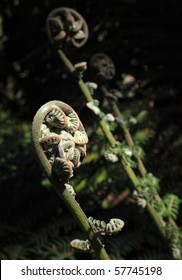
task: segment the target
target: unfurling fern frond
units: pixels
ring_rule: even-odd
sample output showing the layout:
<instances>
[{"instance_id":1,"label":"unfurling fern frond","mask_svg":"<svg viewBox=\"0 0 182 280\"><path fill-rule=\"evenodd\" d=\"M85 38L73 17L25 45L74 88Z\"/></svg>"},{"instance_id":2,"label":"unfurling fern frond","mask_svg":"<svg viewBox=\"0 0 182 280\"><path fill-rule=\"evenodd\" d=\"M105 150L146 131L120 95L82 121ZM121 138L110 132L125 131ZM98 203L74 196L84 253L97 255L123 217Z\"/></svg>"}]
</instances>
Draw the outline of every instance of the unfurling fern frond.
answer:
<instances>
[{"instance_id":1,"label":"unfurling fern frond","mask_svg":"<svg viewBox=\"0 0 182 280\"><path fill-rule=\"evenodd\" d=\"M150 173L148 173L147 176L139 178L139 182L138 187L142 189L141 190L140 195L144 198L148 200L153 202L152 199L154 195L158 193L160 188L159 183L159 179L154 176Z\"/></svg>"},{"instance_id":2,"label":"unfurling fern frond","mask_svg":"<svg viewBox=\"0 0 182 280\"><path fill-rule=\"evenodd\" d=\"M109 223L105 223L104 221L94 219L93 217L89 217L88 220L95 233L104 235L106 234L111 235L111 234L119 232L124 226L124 222L122 220L114 218L110 219Z\"/></svg>"},{"instance_id":3,"label":"unfurling fern frond","mask_svg":"<svg viewBox=\"0 0 182 280\"><path fill-rule=\"evenodd\" d=\"M91 244L90 243L88 239L86 240L75 239L71 241L70 244L71 247L80 251L85 252L92 252Z\"/></svg>"},{"instance_id":4,"label":"unfurling fern frond","mask_svg":"<svg viewBox=\"0 0 182 280\"><path fill-rule=\"evenodd\" d=\"M170 218L176 219L178 215L179 211L179 208L181 201L178 196L177 196L173 194L166 194L163 198L163 202L166 207L167 212L166 210L165 215L167 217L172 217Z\"/></svg>"},{"instance_id":5,"label":"unfurling fern frond","mask_svg":"<svg viewBox=\"0 0 182 280\"><path fill-rule=\"evenodd\" d=\"M117 141L115 144L106 151L105 156L106 160L113 162L115 162L119 160L120 157L125 163L127 165L133 168L137 167L136 166L136 162L132 159L132 154L133 156L131 149L126 145Z\"/></svg>"}]
</instances>

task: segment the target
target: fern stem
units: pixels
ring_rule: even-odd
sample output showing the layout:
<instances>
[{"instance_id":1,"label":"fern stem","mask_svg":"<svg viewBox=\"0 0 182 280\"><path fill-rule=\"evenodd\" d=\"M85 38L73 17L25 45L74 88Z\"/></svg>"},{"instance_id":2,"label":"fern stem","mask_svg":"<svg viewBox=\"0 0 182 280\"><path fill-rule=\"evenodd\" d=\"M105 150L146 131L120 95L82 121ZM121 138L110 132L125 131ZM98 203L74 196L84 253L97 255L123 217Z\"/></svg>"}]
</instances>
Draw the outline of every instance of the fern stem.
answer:
<instances>
[{"instance_id":1,"label":"fern stem","mask_svg":"<svg viewBox=\"0 0 182 280\"><path fill-rule=\"evenodd\" d=\"M64 202L67 206L79 225L84 232L88 238L91 244L95 254L98 259L109 260L109 257L102 244L99 238L95 237L92 229L83 210L71 194L66 188L65 186L53 172L50 164L46 157L39 141L40 137L40 133L41 125L49 109L49 105L54 104L54 101L46 104L41 107L36 114L33 121L32 128L32 140L36 156L41 167L53 186L59 196Z\"/></svg>"},{"instance_id":2,"label":"fern stem","mask_svg":"<svg viewBox=\"0 0 182 280\"><path fill-rule=\"evenodd\" d=\"M120 126L124 134L124 136L129 147L133 147L134 146L134 142L129 130L128 129L128 128L121 124L120 125ZM112 111L114 116L120 119L123 119L123 117L121 113L119 108L114 100L110 101L109 100L110 107L111 105ZM138 164L138 168L142 176L146 176L147 175L147 171L142 161L139 156L135 156L135 160L136 159ZM107 99L107 96L108 92L105 86L104 85L100 85L99 87L101 91Z\"/></svg>"},{"instance_id":3,"label":"fern stem","mask_svg":"<svg viewBox=\"0 0 182 280\"><path fill-rule=\"evenodd\" d=\"M102 118L100 121L100 125L103 132L111 146L115 144L116 141L113 135L108 128L106 123Z\"/></svg>"},{"instance_id":4,"label":"fern stem","mask_svg":"<svg viewBox=\"0 0 182 280\"><path fill-rule=\"evenodd\" d=\"M150 214L150 215L153 219L155 223L156 224L159 231L164 240L166 241L166 235L165 228L160 219L157 212L156 211L148 201L146 202L146 206Z\"/></svg>"},{"instance_id":5,"label":"fern stem","mask_svg":"<svg viewBox=\"0 0 182 280\"><path fill-rule=\"evenodd\" d=\"M59 58L61 59L63 63L66 67L69 72L73 75L73 77L76 81L81 91L85 97L88 102L93 101L93 99L87 87L81 78L76 75L75 69L71 62L60 48L59 50L57 50Z\"/></svg>"},{"instance_id":6,"label":"fern stem","mask_svg":"<svg viewBox=\"0 0 182 280\"><path fill-rule=\"evenodd\" d=\"M150 215L154 221L161 235L164 239L166 238L165 229L161 220L157 212L154 208L149 201L146 201L146 206L148 211ZM132 168L123 161L122 160L122 164L125 170L133 184L135 188L138 192L139 194L141 191L141 187L139 185L139 181Z\"/></svg>"}]
</instances>

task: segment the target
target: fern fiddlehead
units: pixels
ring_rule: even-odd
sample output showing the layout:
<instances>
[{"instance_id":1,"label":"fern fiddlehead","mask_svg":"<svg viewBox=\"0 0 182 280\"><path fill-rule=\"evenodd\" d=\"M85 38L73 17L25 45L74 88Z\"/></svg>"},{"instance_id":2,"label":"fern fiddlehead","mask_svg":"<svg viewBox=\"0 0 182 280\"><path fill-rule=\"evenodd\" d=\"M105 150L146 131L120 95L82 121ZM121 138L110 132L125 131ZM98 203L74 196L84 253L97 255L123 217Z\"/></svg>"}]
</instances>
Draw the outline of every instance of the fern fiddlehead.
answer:
<instances>
[{"instance_id":1,"label":"fern fiddlehead","mask_svg":"<svg viewBox=\"0 0 182 280\"><path fill-rule=\"evenodd\" d=\"M91 57L91 59L89 65L90 70L95 82L100 84L102 82L113 79L113 78L115 75L115 68L114 64L110 58L106 55L101 53L98 53Z\"/></svg>"},{"instance_id":2,"label":"fern fiddlehead","mask_svg":"<svg viewBox=\"0 0 182 280\"><path fill-rule=\"evenodd\" d=\"M86 155L86 145L88 142L88 138L83 126L79 119L78 115L74 111L69 105L60 101L50 101L41 107L34 119L33 126L33 136L34 146L38 157L44 159L42 166L49 178L53 173L59 178L61 182L66 183L70 178L73 174L73 169L78 167L83 159Z\"/></svg>"},{"instance_id":3,"label":"fern fiddlehead","mask_svg":"<svg viewBox=\"0 0 182 280\"><path fill-rule=\"evenodd\" d=\"M74 47L79 48L83 46L87 40L88 38L88 28L86 23L84 19L79 13L72 9L67 7L60 7L62 8L57 8L55 9L48 15L46 23L46 27L48 34L49 38L53 44L55 44L59 47L68 44L66 45L71 45Z\"/></svg>"},{"instance_id":4,"label":"fern fiddlehead","mask_svg":"<svg viewBox=\"0 0 182 280\"><path fill-rule=\"evenodd\" d=\"M73 174L74 168L77 168L81 163L86 154L86 143L88 142L88 138L84 128L75 111L68 105L60 101L50 101L42 106L37 112L34 118L32 126L32 139L33 145L37 159L44 172L52 184L58 194L63 200L88 238L94 253L98 259L109 259L109 258L98 236L95 236L85 214L75 199L75 194L68 182Z\"/></svg>"}]
</instances>

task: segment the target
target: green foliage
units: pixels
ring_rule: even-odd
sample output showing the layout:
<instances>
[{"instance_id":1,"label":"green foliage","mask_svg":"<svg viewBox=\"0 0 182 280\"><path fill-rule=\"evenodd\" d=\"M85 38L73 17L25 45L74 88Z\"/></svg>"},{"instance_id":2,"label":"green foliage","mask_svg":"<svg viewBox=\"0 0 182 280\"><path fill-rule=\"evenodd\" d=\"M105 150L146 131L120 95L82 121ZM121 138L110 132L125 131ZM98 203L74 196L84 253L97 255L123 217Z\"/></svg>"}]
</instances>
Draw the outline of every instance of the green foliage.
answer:
<instances>
[{"instance_id":1,"label":"green foliage","mask_svg":"<svg viewBox=\"0 0 182 280\"><path fill-rule=\"evenodd\" d=\"M126 259L140 259L147 260L164 259L169 258L169 252L162 247L160 242L158 241L156 236L153 236L148 232L143 233L140 229L136 229L138 230L130 230L126 233L123 233L120 237L119 235L111 238L111 241L107 240L108 247L109 247L111 251L110 253L111 259L121 259L119 260Z\"/></svg>"},{"instance_id":2,"label":"green foliage","mask_svg":"<svg viewBox=\"0 0 182 280\"><path fill-rule=\"evenodd\" d=\"M181 201L178 196L177 196L173 194L166 194L163 198L163 200L162 198L164 204L166 208L166 212L163 214L167 217L171 217L176 220L179 213L179 208Z\"/></svg>"},{"instance_id":3,"label":"green foliage","mask_svg":"<svg viewBox=\"0 0 182 280\"><path fill-rule=\"evenodd\" d=\"M142 147L138 145L134 145L131 150L132 150L132 154L136 157L137 157L143 160L145 156L145 152L143 151Z\"/></svg>"},{"instance_id":4,"label":"green foliage","mask_svg":"<svg viewBox=\"0 0 182 280\"><path fill-rule=\"evenodd\" d=\"M182 230L181 228L177 230L173 229L171 230L172 240L172 253L174 258L179 259L181 258L182 244Z\"/></svg>"},{"instance_id":5,"label":"green foliage","mask_svg":"<svg viewBox=\"0 0 182 280\"><path fill-rule=\"evenodd\" d=\"M153 201L154 195L158 193L160 189L159 183L159 179L154 176L150 173L148 173L146 177L141 177L139 180L138 188L142 189L141 190L140 196L141 194L142 196L150 201L150 200Z\"/></svg>"},{"instance_id":6,"label":"green foliage","mask_svg":"<svg viewBox=\"0 0 182 280\"><path fill-rule=\"evenodd\" d=\"M119 158L123 160L126 164L133 168L137 167L136 166L136 162L135 161L131 159L132 155L132 152L130 148L126 145L122 143L118 142L116 142L113 146L106 151L105 156L106 159L112 162L115 162L119 160Z\"/></svg>"}]
</instances>

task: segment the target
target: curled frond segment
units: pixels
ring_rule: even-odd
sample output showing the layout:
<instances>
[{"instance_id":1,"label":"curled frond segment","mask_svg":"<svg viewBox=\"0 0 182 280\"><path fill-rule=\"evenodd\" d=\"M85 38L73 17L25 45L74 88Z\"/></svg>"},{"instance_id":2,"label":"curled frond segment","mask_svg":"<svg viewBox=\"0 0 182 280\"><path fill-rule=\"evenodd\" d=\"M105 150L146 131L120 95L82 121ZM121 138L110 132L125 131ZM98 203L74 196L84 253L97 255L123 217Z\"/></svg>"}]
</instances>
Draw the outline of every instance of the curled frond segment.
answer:
<instances>
[{"instance_id":1,"label":"curled frond segment","mask_svg":"<svg viewBox=\"0 0 182 280\"><path fill-rule=\"evenodd\" d=\"M106 234L111 235L111 234L119 232L124 227L124 223L121 219L115 218L110 219L109 223L105 223L104 221L95 219L93 217L89 217L88 220L93 229L95 233L104 235Z\"/></svg>"},{"instance_id":2,"label":"curled frond segment","mask_svg":"<svg viewBox=\"0 0 182 280\"><path fill-rule=\"evenodd\" d=\"M88 239L86 240L75 239L71 241L70 244L71 247L80 251L85 252L92 252L91 245Z\"/></svg>"},{"instance_id":3,"label":"curled frond segment","mask_svg":"<svg viewBox=\"0 0 182 280\"><path fill-rule=\"evenodd\" d=\"M52 127L63 128L67 125L67 121L66 116L62 109L61 109L57 106L52 106L51 110L50 111L45 118L45 122L49 124Z\"/></svg>"},{"instance_id":4,"label":"curled frond segment","mask_svg":"<svg viewBox=\"0 0 182 280\"><path fill-rule=\"evenodd\" d=\"M59 50L60 46L61 48L66 45L70 45L76 48L79 48L83 46L86 42L88 38L89 33L87 24L84 18L76 11L70 8L66 7L61 7L53 10L48 16L46 22L46 27L49 39Z\"/></svg>"},{"instance_id":5,"label":"curled frond segment","mask_svg":"<svg viewBox=\"0 0 182 280\"><path fill-rule=\"evenodd\" d=\"M94 55L93 55L90 61L89 66L90 70L94 80L99 83L103 82L104 81L111 80L114 78L115 74L115 67L113 62L110 57L102 53L98 53Z\"/></svg>"}]
</instances>

